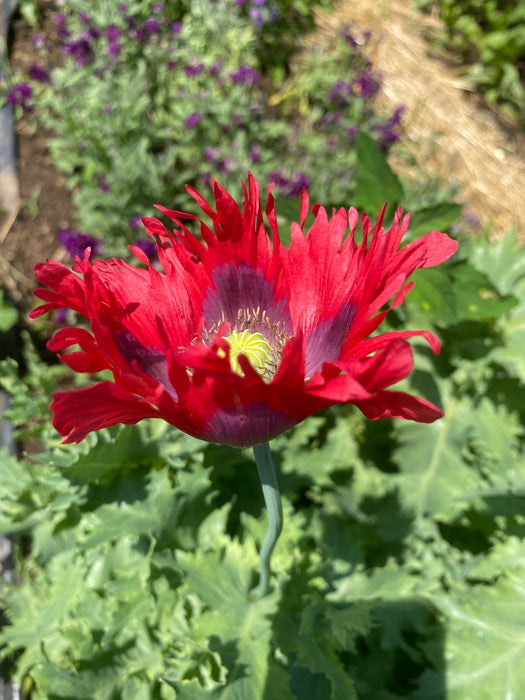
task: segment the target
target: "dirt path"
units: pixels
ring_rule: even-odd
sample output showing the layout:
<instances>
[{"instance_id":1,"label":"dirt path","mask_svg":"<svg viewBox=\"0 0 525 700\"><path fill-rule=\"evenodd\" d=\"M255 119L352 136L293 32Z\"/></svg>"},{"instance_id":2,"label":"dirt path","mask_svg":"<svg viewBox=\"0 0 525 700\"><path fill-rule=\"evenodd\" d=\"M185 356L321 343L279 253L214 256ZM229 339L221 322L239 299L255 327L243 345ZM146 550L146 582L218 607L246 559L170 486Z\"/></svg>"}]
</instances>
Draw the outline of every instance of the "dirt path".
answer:
<instances>
[{"instance_id":1,"label":"dirt path","mask_svg":"<svg viewBox=\"0 0 525 700\"><path fill-rule=\"evenodd\" d=\"M378 108L390 111L401 103L407 107L403 120L406 138L392 153L391 162L395 170L416 178L419 173L409 161L414 161L453 184L464 184L460 198L466 205L466 210L476 215L484 225L493 222L493 236L499 236L517 222L520 236L525 242L525 150L524 135L511 127L507 129L488 108L484 108L470 92L456 69L442 56L435 55L424 35L439 24L438 19L422 15L411 8L409 0L343 0L333 13L319 13L320 33L332 32L342 23L354 23L361 31L371 30L373 38L370 54L375 69L382 73L384 80L382 93L378 100Z\"/></svg>"}]
</instances>

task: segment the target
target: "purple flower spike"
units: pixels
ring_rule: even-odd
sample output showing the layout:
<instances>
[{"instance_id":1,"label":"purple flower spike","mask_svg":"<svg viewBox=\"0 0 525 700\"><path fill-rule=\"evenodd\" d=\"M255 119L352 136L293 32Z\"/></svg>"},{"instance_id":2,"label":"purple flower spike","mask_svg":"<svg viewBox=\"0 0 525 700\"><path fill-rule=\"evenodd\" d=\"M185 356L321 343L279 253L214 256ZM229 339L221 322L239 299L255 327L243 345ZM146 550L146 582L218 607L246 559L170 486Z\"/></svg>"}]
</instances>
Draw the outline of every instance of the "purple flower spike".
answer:
<instances>
[{"instance_id":1,"label":"purple flower spike","mask_svg":"<svg viewBox=\"0 0 525 700\"><path fill-rule=\"evenodd\" d=\"M88 234L85 234L73 229L63 229L58 232L57 236L59 240L66 249L69 255L73 258L77 256L82 257L86 248L91 246L91 251L93 255L97 255L100 251L101 245L101 240L94 237Z\"/></svg>"},{"instance_id":2,"label":"purple flower spike","mask_svg":"<svg viewBox=\"0 0 525 700\"><path fill-rule=\"evenodd\" d=\"M93 57L91 49L91 43L86 36L79 35L79 36L64 44L62 48L62 52L67 55L69 55L74 59L77 66L83 66L93 62Z\"/></svg>"},{"instance_id":3,"label":"purple flower spike","mask_svg":"<svg viewBox=\"0 0 525 700\"><path fill-rule=\"evenodd\" d=\"M290 184L290 188L287 196L292 197L299 196L304 188L308 188L310 185L310 180L308 176L303 173L297 172L293 174Z\"/></svg>"},{"instance_id":4,"label":"purple flower spike","mask_svg":"<svg viewBox=\"0 0 525 700\"><path fill-rule=\"evenodd\" d=\"M262 14L260 9L256 7L253 7L249 10L249 14L255 28L261 28L264 24L264 18Z\"/></svg>"},{"instance_id":5,"label":"purple flower spike","mask_svg":"<svg viewBox=\"0 0 525 700\"><path fill-rule=\"evenodd\" d=\"M158 20L154 18L150 18L144 22L143 29L146 34L156 34L159 30L159 24Z\"/></svg>"},{"instance_id":6,"label":"purple flower spike","mask_svg":"<svg viewBox=\"0 0 525 700\"><path fill-rule=\"evenodd\" d=\"M194 64L189 64L184 68L184 72L187 77L196 77L203 71L204 67L204 63L196 63Z\"/></svg>"},{"instance_id":7,"label":"purple flower spike","mask_svg":"<svg viewBox=\"0 0 525 700\"><path fill-rule=\"evenodd\" d=\"M107 180L104 176L100 176L98 180L98 187L100 192L104 194L106 194L109 190L109 185Z\"/></svg>"},{"instance_id":8,"label":"purple flower spike","mask_svg":"<svg viewBox=\"0 0 525 700\"><path fill-rule=\"evenodd\" d=\"M339 80L333 86L330 92L329 97L330 102L336 105L340 108L344 108L348 106L352 92L352 87L349 83L345 81Z\"/></svg>"},{"instance_id":9,"label":"purple flower spike","mask_svg":"<svg viewBox=\"0 0 525 700\"><path fill-rule=\"evenodd\" d=\"M138 239L134 241L133 245L143 251L148 257L148 258L153 259L157 257L157 247L155 242L151 239L138 238Z\"/></svg>"},{"instance_id":10,"label":"purple flower spike","mask_svg":"<svg viewBox=\"0 0 525 700\"><path fill-rule=\"evenodd\" d=\"M111 24L106 27L105 33L107 38L109 42L116 42L121 36L121 29L117 25Z\"/></svg>"},{"instance_id":11,"label":"purple flower spike","mask_svg":"<svg viewBox=\"0 0 525 700\"><path fill-rule=\"evenodd\" d=\"M242 65L233 73L230 76L233 82L239 84L246 85L252 87L258 84L259 80L259 76L258 72L254 69L248 66Z\"/></svg>"},{"instance_id":12,"label":"purple flower spike","mask_svg":"<svg viewBox=\"0 0 525 700\"><path fill-rule=\"evenodd\" d=\"M403 112L405 111L405 106L399 106L394 111L391 117L382 124L378 125L374 129L376 136L376 140L380 148L385 150L394 143L398 141L400 137L398 130Z\"/></svg>"},{"instance_id":13,"label":"purple flower spike","mask_svg":"<svg viewBox=\"0 0 525 700\"><path fill-rule=\"evenodd\" d=\"M32 91L32 87L25 83L20 83L14 85L8 92L7 101L12 107L19 106L26 112L31 112L33 108L31 104Z\"/></svg>"},{"instance_id":14,"label":"purple flower spike","mask_svg":"<svg viewBox=\"0 0 525 700\"><path fill-rule=\"evenodd\" d=\"M376 95L380 88L381 80L381 76L377 73L372 73L365 70L355 79L354 83L359 89L360 95L365 99L369 99Z\"/></svg>"},{"instance_id":15,"label":"purple flower spike","mask_svg":"<svg viewBox=\"0 0 525 700\"><path fill-rule=\"evenodd\" d=\"M40 63L35 63L30 66L29 73L30 77L34 80L38 82L47 83L50 81L49 71Z\"/></svg>"},{"instance_id":16,"label":"purple flower spike","mask_svg":"<svg viewBox=\"0 0 525 700\"><path fill-rule=\"evenodd\" d=\"M184 125L188 128L192 128L196 126L200 122L202 118L202 114L195 112L197 113L192 113L186 120Z\"/></svg>"}]
</instances>

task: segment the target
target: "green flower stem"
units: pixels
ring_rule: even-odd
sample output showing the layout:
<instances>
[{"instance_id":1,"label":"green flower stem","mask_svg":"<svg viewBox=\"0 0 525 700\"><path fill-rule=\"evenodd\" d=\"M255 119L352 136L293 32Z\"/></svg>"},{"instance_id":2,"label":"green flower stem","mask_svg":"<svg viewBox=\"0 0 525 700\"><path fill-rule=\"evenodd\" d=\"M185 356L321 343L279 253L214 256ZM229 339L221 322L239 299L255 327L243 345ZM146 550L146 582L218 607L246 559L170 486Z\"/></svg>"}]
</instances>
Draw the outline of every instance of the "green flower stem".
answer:
<instances>
[{"instance_id":1,"label":"green flower stem","mask_svg":"<svg viewBox=\"0 0 525 700\"><path fill-rule=\"evenodd\" d=\"M260 579L256 588L252 591L252 595L259 597L266 593L268 586L270 574L270 560L272 552L282 530L283 520L282 507L280 493L271 454L269 443L264 443L253 448L258 471L268 515L268 529L260 553Z\"/></svg>"}]
</instances>

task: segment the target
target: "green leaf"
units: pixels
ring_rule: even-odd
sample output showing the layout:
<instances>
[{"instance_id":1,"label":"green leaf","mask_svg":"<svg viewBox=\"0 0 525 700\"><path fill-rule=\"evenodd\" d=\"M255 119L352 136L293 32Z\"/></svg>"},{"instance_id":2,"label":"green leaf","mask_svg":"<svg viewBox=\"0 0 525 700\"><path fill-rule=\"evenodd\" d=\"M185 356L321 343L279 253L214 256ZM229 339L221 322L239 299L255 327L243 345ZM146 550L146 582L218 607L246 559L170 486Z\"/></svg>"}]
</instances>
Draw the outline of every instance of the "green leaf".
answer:
<instances>
[{"instance_id":1,"label":"green leaf","mask_svg":"<svg viewBox=\"0 0 525 700\"><path fill-rule=\"evenodd\" d=\"M498 319L519 303L511 296L502 297L486 275L468 263L463 261L448 267L440 267L432 269L416 270L412 276L415 285L410 293L409 302L417 304L430 315L435 322L450 325L464 321L484 321Z\"/></svg>"},{"instance_id":2,"label":"green leaf","mask_svg":"<svg viewBox=\"0 0 525 700\"><path fill-rule=\"evenodd\" d=\"M199 614L195 624L195 633L198 638L215 638L214 649L220 654L222 662L228 670L227 682L219 697L223 700L250 700L254 698L263 698L269 671L269 658L272 634L272 618L277 609L279 593L274 591L259 599L251 599L250 592L253 585L252 576L258 560L253 544L248 538L241 544L231 540L223 535L217 542L215 551L198 550L194 553L179 552L177 556L178 562L186 575L185 590L189 593L196 594L207 608ZM217 548L220 541L222 552Z\"/></svg>"},{"instance_id":3,"label":"green leaf","mask_svg":"<svg viewBox=\"0 0 525 700\"><path fill-rule=\"evenodd\" d=\"M510 537L502 542L496 542L491 548L487 555L477 561L469 570L469 580L484 580L489 581L500 578L501 576L510 574L523 580L525 577L525 542L517 537Z\"/></svg>"},{"instance_id":4,"label":"green leaf","mask_svg":"<svg viewBox=\"0 0 525 700\"><path fill-rule=\"evenodd\" d=\"M323 434L327 419L322 416L313 416L296 427L289 436L283 453L282 470L284 474L290 474L299 475L317 486L327 486L333 483L331 476L335 471L351 469L358 459L357 444L352 434L351 428L347 420L342 417L337 419L335 425Z\"/></svg>"},{"instance_id":5,"label":"green leaf","mask_svg":"<svg viewBox=\"0 0 525 700\"><path fill-rule=\"evenodd\" d=\"M488 276L494 286L503 294L520 294L525 278L525 248L519 244L516 229L511 229L504 235L491 241L487 236L472 237L464 244L469 262Z\"/></svg>"},{"instance_id":6,"label":"green leaf","mask_svg":"<svg viewBox=\"0 0 525 700\"><path fill-rule=\"evenodd\" d=\"M523 466L523 459L520 449L523 430L516 413L512 413L503 405L495 405L485 397L476 409L476 419L473 426L471 442L476 453L480 457L482 470L488 482L493 494L497 490L510 493L522 492L525 496L525 470Z\"/></svg>"},{"instance_id":7,"label":"green leaf","mask_svg":"<svg viewBox=\"0 0 525 700\"><path fill-rule=\"evenodd\" d=\"M18 311L4 299L4 291L0 288L0 332L6 332L16 325L18 318Z\"/></svg>"},{"instance_id":8,"label":"green leaf","mask_svg":"<svg viewBox=\"0 0 525 700\"><path fill-rule=\"evenodd\" d=\"M344 608L337 612L329 608L325 601L317 600L307 605L302 612L301 619L297 632L297 665L306 667L310 673L321 673L329 680L331 688L330 699L335 700L342 698L349 700L357 700L354 684L351 678L343 666L337 654L338 647L341 648L341 640L345 642L343 649L348 650L348 639L365 630L368 624L368 611L359 606Z\"/></svg>"},{"instance_id":9,"label":"green leaf","mask_svg":"<svg viewBox=\"0 0 525 700\"><path fill-rule=\"evenodd\" d=\"M370 136L360 130L357 139L356 189L354 197L354 204L357 208L366 212L372 217L377 214L385 202L388 202L387 217L393 213L403 198L403 189L401 183L388 164L386 158Z\"/></svg>"},{"instance_id":10,"label":"green leaf","mask_svg":"<svg viewBox=\"0 0 525 700\"><path fill-rule=\"evenodd\" d=\"M418 237L433 230L446 231L458 221L461 215L462 209L462 205L454 202L443 202L427 207L411 211L410 225L407 233L412 237Z\"/></svg>"},{"instance_id":11,"label":"green leaf","mask_svg":"<svg viewBox=\"0 0 525 700\"><path fill-rule=\"evenodd\" d=\"M399 486L403 505L418 514L429 514L437 518L449 519L462 510L474 497L479 483L476 472L463 458L475 418L474 408L470 402L466 400L450 400L445 406L445 417L431 424L423 424L401 421L395 424L399 445L394 454L394 460L398 464L401 474L393 478Z\"/></svg>"},{"instance_id":12,"label":"green leaf","mask_svg":"<svg viewBox=\"0 0 525 700\"><path fill-rule=\"evenodd\" d=\"M98 431L97 436L97 443L88 453L80 456L67 470L68 477L74 482L91 482L95 480L102 480L107 481L116 477L125 468L135 467L146 462L152 466L160 461L159 450L159 440L147 440L145 425L142 424L115 428L114 430Z\"/></svg>"},{"instance_id":13,"label":"green leaf","mask_svg":"<svg viewBox=\"0 0 525 700\"><path fill-rule=\"evenodd\" d=\"M523 585L523 575L503 578L490 587L482 586L465 589L450 596L437 596L433 599L447 619L446 649L447 697L451 700L500 700L521 698L525 687L525 589Z\"/></svg>"},{"instance_id":14,"label":"green leaf","mask_svg":"<svg viewBox=\"0 0 525 700\"><path fill-rule=\"evenodd\" d=\"M104 542L129 535L138 535L151 534L157 538L165 533L169 535L176 532L184 535L184 517L191 511L191 529L196 531L200 523L196 517L196 513L202 514L206 496L209 492L209 482L204 471L178 473L178 483L174 483L168 468L150 471L145 478L138 475L132 475L128 478L122 478L115 486L112 500L99 506L89 515L84 526L85 537L81 545L86 548L94 547Z\"/></svg>"}]
</instances>

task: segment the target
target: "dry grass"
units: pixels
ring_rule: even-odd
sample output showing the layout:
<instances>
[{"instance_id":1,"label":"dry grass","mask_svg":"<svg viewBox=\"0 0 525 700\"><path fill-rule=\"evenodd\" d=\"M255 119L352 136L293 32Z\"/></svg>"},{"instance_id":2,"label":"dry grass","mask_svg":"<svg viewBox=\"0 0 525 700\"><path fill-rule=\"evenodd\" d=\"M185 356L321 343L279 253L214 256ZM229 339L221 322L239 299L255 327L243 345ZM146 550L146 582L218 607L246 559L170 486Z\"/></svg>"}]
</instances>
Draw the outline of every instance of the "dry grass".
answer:
<instances>
[{"instance_id":1,"label":"dry grass","mask_svg":"<svg viewBox=\"0 0 525 700\"><path fill-rule=\"evenodd\" d=\"M462 185L460 198L466 204L466 210L476 215L483 224L493 223L493 236L499 236L517 222L520 238L525 241L525 208L522 201L525 188L525 149L522 134L511 125L507 127L469 91L469 86L460 78L458 70L445 57L437 55L425 37L428 31L436 28L439 19L422 15L411 8L409 0L343 0L333 13L320 13L318 19L321 35L331 33L344 23L353 23L360 31L371 30L373 38L369 52L374 68L382 73L384 79L382 95L378 99L378 109L391 112L394 107L403 104L407 107L404 117L404 150L394 151L392 164L396 171L410 177L418 177L411 162L421 163L427 171L440 176L452 185ZM407 145L414 158L407 158Z\"/></svg>"}]
</instances>

